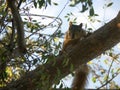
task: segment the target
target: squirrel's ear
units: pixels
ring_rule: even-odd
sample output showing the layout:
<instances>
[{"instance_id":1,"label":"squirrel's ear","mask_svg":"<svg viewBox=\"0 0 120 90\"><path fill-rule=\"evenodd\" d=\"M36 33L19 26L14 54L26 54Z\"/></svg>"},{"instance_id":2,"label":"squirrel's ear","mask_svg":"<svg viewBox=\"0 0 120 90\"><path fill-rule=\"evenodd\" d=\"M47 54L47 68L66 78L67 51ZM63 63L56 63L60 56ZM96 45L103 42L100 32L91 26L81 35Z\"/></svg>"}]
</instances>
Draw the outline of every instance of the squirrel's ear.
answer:
<instances>
[{"instance_id":1,"label":"squirrel's ear","mask_svg":"<svg viewBox=\"0 0 120 90\"><path fill-rule=\"evenodd\" d=\"M70 26L72 26L72 22L70 20L69 25Z\"/></svg>"},{"instance_id":2,"label":"squirrel's ear","mask_svg":"<svg viewBox=\"0 0 120 90\"><path fill-rule=\"evenodd\" d=\"M82 28L83 24L81 23L80 22L79 27Z\"/></svg>"}]
</instances>

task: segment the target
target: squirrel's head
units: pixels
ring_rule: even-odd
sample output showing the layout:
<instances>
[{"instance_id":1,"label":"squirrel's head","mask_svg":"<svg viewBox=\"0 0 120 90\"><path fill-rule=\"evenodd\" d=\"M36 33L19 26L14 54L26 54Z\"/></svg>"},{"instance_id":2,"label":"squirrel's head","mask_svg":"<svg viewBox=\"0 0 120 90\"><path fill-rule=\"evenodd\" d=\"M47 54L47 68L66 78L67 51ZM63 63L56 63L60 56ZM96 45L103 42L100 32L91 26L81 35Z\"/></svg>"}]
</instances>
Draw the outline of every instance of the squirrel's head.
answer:
<instances>
[{"instance_id":1,"label":"squirrel's head","mask_svg":"<svg viewBox=\"0 0 120 90\"><path fill-rule=\"evenodd\" d=\"M71 24L73 23L71 21L69 24L69 28L68 32L70 33L68 33L71 38L71 39L80 38L84 36L85 35L85 31L82 29L82 25L84 24L81 23L78 25Z\"/></svg>"},{"instance_id":2,"label":"squirrel's head","mask_svg":"<svg viewBox=\"0 0 120 90\"><path fill-rule=\"evenodd\" d=\"M73 22L69 22L69 30L71 31L72 30L73 31L78 30L78 31L82 30L82 28L83 24L81 22L79 25L75 25L71 23Z\"/></svg>"}]
</instances>

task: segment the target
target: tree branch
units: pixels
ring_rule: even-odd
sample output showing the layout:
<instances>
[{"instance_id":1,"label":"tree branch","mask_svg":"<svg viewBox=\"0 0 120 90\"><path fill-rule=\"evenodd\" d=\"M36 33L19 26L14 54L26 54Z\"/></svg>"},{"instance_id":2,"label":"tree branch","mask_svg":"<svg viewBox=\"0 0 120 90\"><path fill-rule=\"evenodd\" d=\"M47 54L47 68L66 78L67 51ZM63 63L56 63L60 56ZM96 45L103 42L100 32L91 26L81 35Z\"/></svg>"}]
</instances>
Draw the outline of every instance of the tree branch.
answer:
<instances>
[{"instance_id":1,"label":"tree branch","mask_svg":"<svg viewBox=\"0 0 120 90\"><path fill-rule=\"evenodd\" d=\"M50 86L63 78L71 72L70 67L71 69L71 65L75 66L74 71L79 66L82 64L86 63L91 60L95 58L107 50L110 49L118 43L120 42L120 29L119 25L120 21L120 11L119 14L112 20L108 23L103 26L97 30L91 35L85 39L82 40L77 43L77 44L73 46L69 45L71 46L67 49L65 54L58 55L54 60L48 63L41 66L40 66L34 70L28 73L24 76L18 80L14 82L11 83L4 88L7 88L2 90L12 90L8 88L12 88L14 90L14 89L19 90L23 89L24 90L29 90L27 89L35 90L35 87L36 89L38 85L41 85L39 89L37 90L48 90L46 86ZM44 84L41 82L45 82L48 81L50 82ZM45 76L47 77L43 79L41 75ZM67 59L66 57L67 54ZM65 62L66 59L66 64Z\"/></svg>"},{"instance_id":2,"label":"tree branch","mask_svg":"<svg viewBox=\"0 0 120 90\"><path fill-rule=\"evenodd\" d=\"M8 7L10 8L13 16L13 21L14 19L17 30L17 38L18 46L20 53L26 53L26 48L24 34L24 28L23 23L18 10L15 4L15 1L17 0L7 0Z\"/></svg>"}]
</instances>

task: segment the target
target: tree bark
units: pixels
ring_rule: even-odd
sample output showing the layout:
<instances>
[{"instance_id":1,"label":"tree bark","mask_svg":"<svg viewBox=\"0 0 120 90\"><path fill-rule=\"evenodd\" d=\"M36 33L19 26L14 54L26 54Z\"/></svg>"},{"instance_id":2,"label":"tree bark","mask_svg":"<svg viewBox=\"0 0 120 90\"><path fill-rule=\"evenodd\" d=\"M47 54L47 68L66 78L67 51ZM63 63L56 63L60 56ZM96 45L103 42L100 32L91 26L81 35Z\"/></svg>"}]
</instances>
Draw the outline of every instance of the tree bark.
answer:
<instances>
[{"instance_id":1,"label":"tree bark","mask_svg":"<svg viewBox=\"0 0 120 90\"><path fill-rule=\"evenodd\" d=\"M105 52L105 51L110 49L118 43L120 42L120 11L119 14L112 20L94 32L93 34L86 38L80 41L75 45L70 47L70 49L68 49L67 48L66 53L61 54L56 57L55 60L54 60L50 62L40 66L34 70L28 73L19 79L19 80L12 82L5 87L0 90L35 90L35 89L40 90L49 90L45 88L47 88L56 83L63 78L69 74L77 68L82 64L86 63L91 60L95 58ZM73 65L75 67L71 69L70 69ZM42 75L44 76L45 75L47 77L43 78ZM41 83L46 82L43 84ZM36 87L39 86L41 87ZM66 63L65 61L66 59Z\"/></svg>"},{"instance_id":2,"label":"tree bark","mask_svg":"<svg viewBox=\"0 0 120 90\"><path fill-rule=\"evenodd\" d=\"M15 5L15 1L17 0L8 0L6 1L8 6L11 10L11 12L13 16L13 20L15 21L15 25L17 30L17 40L19 52L24 55L27 51L26 48L26 46L24 34L25 34L24 31L24 27L23 22L20 16L17 6Z\"/></svg>"}]
</instances>

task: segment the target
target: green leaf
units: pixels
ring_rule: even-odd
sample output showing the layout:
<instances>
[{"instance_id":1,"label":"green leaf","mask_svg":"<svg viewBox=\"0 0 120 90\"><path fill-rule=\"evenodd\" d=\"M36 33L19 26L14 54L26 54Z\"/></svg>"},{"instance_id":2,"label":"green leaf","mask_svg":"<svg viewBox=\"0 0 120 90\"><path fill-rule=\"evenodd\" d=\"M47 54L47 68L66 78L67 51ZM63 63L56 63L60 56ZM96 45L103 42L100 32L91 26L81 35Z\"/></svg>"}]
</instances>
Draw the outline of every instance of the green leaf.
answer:
<instances>
[{"instance_id":1,"label":"green leaf","mask_svg":"<svg viewBox=\"0 0 120 90\"><path fill-rule=\"evenodd\" d=\"M37 20L33 20L33 22L37 22Z\"/></svg>"},{"instance_id":2,"label":"green leaf","mask_svg":"<svg viewBox=\"0 0 120 90\"><path fill-rule=\"evenodd\" d=\"M88 0L88 5L91 6L92 6L92 0Z\"/></svg>"},{"instance_id":3,"label":"green leaf","mask_svg":"<svg viewBox=\"0 0 120 90\"><path fill-rule=\"evenodd\" d=\"M91 7L89 12L90 16L93 16L94 14L94 9L95 8Z\"/></svg>"},{"instance_id":4,"label":"green leaf","mask_svg":"<svg viewBox=\"0 0 120 90\"><path fill-rule=\"evenodd\" d=\"M94 16L100 16L98 14L94 14Z\"/></svg>"},{"instance_id":5,"label":"green leaf","mask_svg":"<svg viewBox=\"0 0 120 90\"><path fill-rule=\"evenodd\" d=\"M108 4L107 7L109 7L114 3L112 2Z\"/></svg>"},{"instance_id":6,"label":"green leaf","mask_svg":"<svg viewBox=\"0 0 120 90\"><path fill-rule=\"evenodd\" d=\"M51 4L51 0L47 0L47 1L49 4L50 6Z\"/></svg>"},{"instance_id":7,"label":"green leaf","mask_svg":"<svg viewBox=\"0 0 120 90\"><path fill-rule=\"evenodd\" d=\"M37 7L37 2L35 2L35 0L34 1L34 5L36 9Z\"/></svg>"},{"instance_id":8,"label":"green leaf","mask_svg":"<svg viewBox=\"0 0 120 90\"><path fill-rule=\"evenodd\" d=\"M108 64L108 60L106 58L104 61L105 64Z\"/></svg>"},{"instance_id":9,"label":"green leaf","mask_svg":"<svg viewBox=\"0 0 120 90\"><path fill-rule=\"evenodd\" d=\"M90 31L94 30L92 28L88 28L89 32Z\"/></svg>"},{"instance_id":10,"label":"green leaf","mask_svg":"<svg viewBox=\"0 0 120 90\"><path fill-rule=\"evenodd\" d=\"M71 4L68 6L73 7L76 5Z\"/></svg>"},{"instance_id":11,"label":"green leaf","mask_svg":"<svg viewBox=\"0 0 120 90\"><path fill-rule=\"evenodd\" d=\"M38 61L38 59L34 59L33 61L33 65L35 65Z\"/></svg>"},{"instance_id":12,"label":"green leaf","mask_svg":"<svg viewBox=\"0 0 120 90\"><path fill-rule=\"evenodd\" d=\"M52 3L57 6L59 4L54 2Z\"/></svg>"},{"instance_id":13,"label":"green leaf","mask_svg":"<svg viewBox=\"0 0 120 90\"><path fill-rule=\"evenodd\" d=\"M44 7L45 1L44 0L40 0L38 1L39 5L39 7L40 9L43 5Z\"/></svg>"},{"instance_id":14,"label":"green leaf","mask_svg":"<svg viewBox=\"0 0 120 90\"><path fill-rule=\"evenodd\" d=\"M92 79L93 83L97 82L96 81L96 78L94 76Z\"/></svg>"},{"instance_id":15,"label":"green leaf","mask_svg":"<svg viewBox=\"0 0 120 90\"><path fill-rule=\"evenodd\" d=\"M87 4L83 5L85 4L82 4L82 11L80 12L86 12L84 11L88 10Z\"/></svg>"},{"instance_id":16,"label":"green leaf","mask_svg":"<svg viewBox=\"0 0 120 90\"><path fill-rule=\"evenodd\" d=\"M105 81L109 78L108 75L105 75L103 80Z\"/></svg>"},{"instance_id":17,"label":"green leaf","mask_svg":"<svg viewBox=\"0 0 120 90\"><path fill-rule=\"evenodd\" d=\"M59 88L61 88L59 89L63 88L63 84L61 83Z\"/></svg>"}]
</instances>

